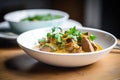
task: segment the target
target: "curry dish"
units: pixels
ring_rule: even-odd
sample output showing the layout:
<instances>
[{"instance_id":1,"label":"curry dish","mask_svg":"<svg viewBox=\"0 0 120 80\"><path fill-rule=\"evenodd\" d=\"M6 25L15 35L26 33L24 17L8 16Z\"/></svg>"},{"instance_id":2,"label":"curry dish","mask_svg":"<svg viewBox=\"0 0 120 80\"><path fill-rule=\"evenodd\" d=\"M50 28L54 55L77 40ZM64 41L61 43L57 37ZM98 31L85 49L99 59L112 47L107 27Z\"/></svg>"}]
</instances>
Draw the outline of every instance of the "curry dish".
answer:
<instances>
[{"instance_id":1,"label":"curry dish","mask_svg":"<svg viewBox=\"0 0 120 80\"><path fill-rule=\"evenodd\" d=\"M53 27L51 30L51 32L47 33L46 38L39 39L38 41L39 45L37 47L39 50L44 51L50 52L65 53L79 53L92 52L102 50L102 48L99 44L95 43L96 36L88 32L82 32L76 29L76 27L73 27L68 30L64 31L59 27Z\"/></svg>"},{"instance_id":2,"label":"curry dish","mask_svg":"<svg viewBox=\"0 0 120 80\"><path fill-rule=\"evenodd\" d=\"M29 16L27 17L22 19L21 21L47 21L57 19L64 17L60 15L57 15L53 14L55 15L49 14L43 14L45 15L41 15Z\"/></svg>"}]
</instances>

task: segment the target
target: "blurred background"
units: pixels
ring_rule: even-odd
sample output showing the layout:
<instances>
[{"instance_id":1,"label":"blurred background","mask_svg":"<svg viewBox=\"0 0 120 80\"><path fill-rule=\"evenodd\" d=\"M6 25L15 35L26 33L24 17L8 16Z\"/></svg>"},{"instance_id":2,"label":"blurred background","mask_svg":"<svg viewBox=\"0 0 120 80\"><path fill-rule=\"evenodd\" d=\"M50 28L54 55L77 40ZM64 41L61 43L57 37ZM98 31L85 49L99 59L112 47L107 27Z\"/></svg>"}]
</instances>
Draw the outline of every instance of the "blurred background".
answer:
<instances>
[{"instance_id":1,"label":"blurred background","mask_svg":"<svg viewBox=\"0 0 120 80\"><path fill-rule=\"evenodd\" d=\"M119 13L120 11L119 6L119 2L116 0L0 0L0 22L2 22L4 21L3 17L6 13L17 10L26 9L56 9L65 11L70 14L70 18L76 20L80 22L83 26L88 27L96 28L104 30L109 32L113 34L118 38L120 38L120 23L118 19L120 14Z\"/></svg>"}]
</instances>

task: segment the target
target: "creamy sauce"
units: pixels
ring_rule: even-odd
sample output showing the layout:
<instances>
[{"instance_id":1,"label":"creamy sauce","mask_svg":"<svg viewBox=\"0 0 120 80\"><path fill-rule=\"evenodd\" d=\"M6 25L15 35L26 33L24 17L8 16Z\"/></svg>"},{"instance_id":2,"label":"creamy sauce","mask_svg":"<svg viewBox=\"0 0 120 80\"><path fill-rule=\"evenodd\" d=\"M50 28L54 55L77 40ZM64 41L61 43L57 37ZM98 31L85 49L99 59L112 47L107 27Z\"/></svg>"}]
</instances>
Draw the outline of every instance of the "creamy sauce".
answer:
<instances>
[{"instance_id":1,"label":"creamy sauce","mask_svg":"<svg viewBox=\"0 0 120 80\"><path fill-rule=\"evenodd\" d=\"M56 48L58 49L54 52L59 53L64 53L62 54L67 53L72 54L70 53L69 52L64 49L66 48L60 49ZM96 52L97 51L99 51L103 49L102 46L101 46L98 44L96 44L97 48ZM33 49L39 50L39 45L35 46L34 45ZM81 53L85 53L87 52L84 52L82 49Z\"/></svg>"}]
</instances>

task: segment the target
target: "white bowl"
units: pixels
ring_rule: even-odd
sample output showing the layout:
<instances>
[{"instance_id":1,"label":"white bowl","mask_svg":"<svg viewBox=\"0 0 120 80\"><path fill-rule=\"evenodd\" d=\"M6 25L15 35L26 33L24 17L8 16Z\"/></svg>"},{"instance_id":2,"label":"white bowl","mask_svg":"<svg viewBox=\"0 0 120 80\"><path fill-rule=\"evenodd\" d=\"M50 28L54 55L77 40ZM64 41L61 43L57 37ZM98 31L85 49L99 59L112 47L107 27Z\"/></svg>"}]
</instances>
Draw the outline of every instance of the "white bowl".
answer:
<instances>
[{"instance_id":1,"label":"white bowl","mask_svg":"<svg viewBox=\"0 0 120 80\"><path fill-rule=\"evenodd\" d=\"M8 21L10 25L12 31L19 34L26 31L37 28L48 27L58 26L62 24L66 21L68 20L69 16L69 14L63 11L58 10L44 9L29 9L27 10L21 10L8 13L4 16L5 21ZM57 19L45 21L32 21L26 22L27 21L22 21L20 20L29 16L40 15L45 15L43 14L47 14L60 15L64 17L62 17Z\"/></svg>"},{"instance_id":2,"label":"white bowl","mask_svg":"<svg viewBox=\"0 0 120 80\"><path fill-rule=\"evenodd\" d=\"M36 44L38 40L39 39L46 36L46 33L50 30L52 29L50 28L45 28L37 29L29 31L26 32L21 34L17 39L17 41L21 48L28 54L39 61L52 65L56 66L69 67L76 67L88 65L93 63L99 60L108 53L109 53L112 48L116 45L117 41L117 39L111 34L107 32L101 30L89 28L85 28L81 27L80 28L76 28L83 32L89 32L96 35L97 37L98 38L94 41L99 44L103 47L103 50L98 51L94 52L82 53L75 53L77 54L73 53L69 54L68 52L68 54L58 53L54 53L50 52L40 51L33 49L33 48ZM66 28L62 28L65 30L66 30Z\"/></svg>"}]
</instances>

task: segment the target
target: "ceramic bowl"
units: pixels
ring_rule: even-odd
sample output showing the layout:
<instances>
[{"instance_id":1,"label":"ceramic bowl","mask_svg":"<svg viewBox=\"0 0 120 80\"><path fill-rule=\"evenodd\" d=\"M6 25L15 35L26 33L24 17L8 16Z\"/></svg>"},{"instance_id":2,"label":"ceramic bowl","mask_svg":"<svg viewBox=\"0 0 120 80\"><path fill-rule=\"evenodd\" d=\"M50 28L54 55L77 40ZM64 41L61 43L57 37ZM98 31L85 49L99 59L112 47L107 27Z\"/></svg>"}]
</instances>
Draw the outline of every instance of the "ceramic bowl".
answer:
<instances>
[{"instance_id":1,"label":"ceramic bowl","mask_svg":"<svg viewBox=\"0 0 120 80\"><path fill-rule=\"evenodd\" d=\"M49 27L53 27L54 25L54 27L58 26L62 24L66 21L68 20L69 16L69 14L63 11L58 10L46 9L28 9L26 10L21 10L8 13L4 16L5 21L9 21L8 22L11 28L12 32L19 34L23 32L37 28ZM30 16L40 15L44 15L46 14L59 15L63 17L60 18L51 20L43 21L20 21L23 19Z\"/></svg>"},{"instance_id":2,"label":"ceramic bowl","mask_svg":"<svg viewBox=\"0 0 120 80\"><path fill-rule=\"evenodd\" d=\"M67 53L63 54L64 53L58 53L48 52L37 50L33 48L37 44L38 40L39 39L46 36L46 33L52 29L50 28L45 28L37 29L29 31L26 32L21 34L17 39L17 42L22 49L28 54L32 57L39 61L44 62L44 63L56 66L67 67L76 67L88 65L94 63L102 58L111 51L112 48L116 45L117 41L116 37L110 33L109 33L105 31L100 30L91 28L80 27L76 29L80 30L82 32L89 32L97 36L97 39L94 41L103 47L103 50L98 51L94 52L78 53L70 53L72 54ZM63 30L67 30L69 28L63 28Z\"/></svg>"}]
</instances>

